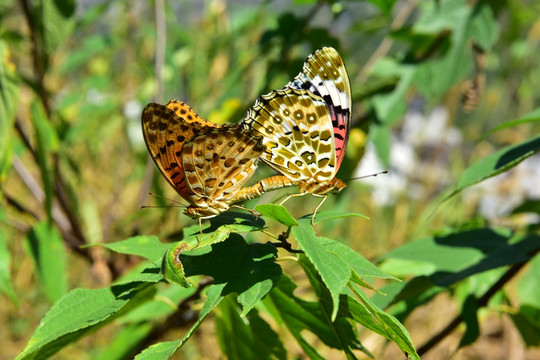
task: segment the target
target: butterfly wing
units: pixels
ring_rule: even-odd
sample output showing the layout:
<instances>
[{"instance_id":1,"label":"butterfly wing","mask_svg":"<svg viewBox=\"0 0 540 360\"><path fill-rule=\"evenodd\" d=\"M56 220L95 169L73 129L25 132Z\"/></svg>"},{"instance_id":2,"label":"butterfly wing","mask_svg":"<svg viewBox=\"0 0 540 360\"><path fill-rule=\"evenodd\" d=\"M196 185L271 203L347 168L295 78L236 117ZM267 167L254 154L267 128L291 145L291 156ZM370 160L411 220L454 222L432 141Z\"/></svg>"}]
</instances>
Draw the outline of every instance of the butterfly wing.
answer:
<instances>
[{"instance_id":1,"label":"butterfly wing","mask_svg":"<svg viewBox=\"0 0 540 360\"><path fill-rule=\"evenodd\" d=\"M293 181L299 181L315 179L316 181L331 180L336 173L333 129L328 108L322 99L305 90L285 89L271 92L258 98L254 106L248 111L248 115L244 123L257 134L263 136L263 143L266 148L261 157L267 164Z\"/></svg>"},{"instance_id":2,"label":"butterfly wing","mask_svg":"<svg viewBox=\"0 0 540 360\"><path fill-rule=\"evenodd\" d=\"M351 125L351 93L349 79L344 63L337 51L330 47L324 47L309 56L304 65L303 71L286 86L290 88L307 90L322 98L328 107L333 127L336 157L336 167L338 170L345 152Z\"/></svg>"},{"instance_id":3,"label":"butterfly wing","mask_svg":"<svg viewBox=\"0 0 540 360\"><path fill-rule=\"evenodd\" d=\"M210 127L219 128L220 126L207 120L202 118L192 110L192 108L186 104L178 100L172 99L164 106L171 110L173 110L176 115L177 116L184 121L190 123L195 123L200 125L204 128Z\"/></svg>"},{"instance_id":4,"label":"butterfly wing","mask_svg":"<svg viewBox=\"0 0 540 360\"><path fill-rule=\"evenodd\" d=\"M188 191L192 194L195 203L224 201L227 205L231 202L235 194L246 182L256 169L258 160L264 149L261 139L244 130L240 124L221 127L217 129L207 129L203 132L184 144L182 155L182 163L186 174Z\"/></svg>"},{"instance_id":5,"label":"butterfly wing","mask_svg":"<svg viewBox=\"0 0 540 360\"><path fill-rule=\"evenodd\" d=\"M153 103L148 104L144 109L142 115L142 123L143 135L148 149L155 163L162 174L178 193L181 196L186 200L192 203L186 183L181 161L182 148L185 142L193 138L196 134L201 132L209 122L200 118L190 107L185 104L175 100L169 102L166 106Z\"/></svg>"}]
</instances>

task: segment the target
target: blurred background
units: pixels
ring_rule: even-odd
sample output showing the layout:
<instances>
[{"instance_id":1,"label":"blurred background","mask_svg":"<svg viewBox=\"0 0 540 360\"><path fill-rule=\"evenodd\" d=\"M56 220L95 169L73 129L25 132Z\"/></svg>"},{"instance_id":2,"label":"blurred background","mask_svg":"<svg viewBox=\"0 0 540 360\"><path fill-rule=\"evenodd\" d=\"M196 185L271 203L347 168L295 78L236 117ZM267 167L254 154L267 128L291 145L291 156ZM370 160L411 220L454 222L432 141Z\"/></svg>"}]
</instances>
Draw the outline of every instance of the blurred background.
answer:
<instances>
[{"instance_id":1,"label":"blurred background","mask_svg":"<svg viewBox=\"0 0 540 360\"><path fill-rule=\"evenodd\" d=\"M137 234L158 235L161 241L177 241L183 227L195 224L176 207L140 209L141 205L171 205L170 201L146 195L150 191L177 201L179 197L160 175L149 157L141 132L140 115L146 103L178 99L189 104L202 117L221 124L241 121L258 96L282 87L299 72L306 57L322 46L336 47L348 68L353 96L353 126L345 159L337 176L344 180L388 169L390 174L350 182L341 195L329 197L322 209L361 212L371 220L343 219L322 224L317 230L329 238L338 239L374 262L391 249L445 228L475 222L513 227L539 222L537 214L512 215L512 210L526 200L540 199L540 159L537 154L510 171L468 189L442 204L465 168L502 147L523 141L538 133L538 123L529 122L490 133L497 126L532 113L539 106L540 4L536 1L421 1L417 0L323 1L308 0L248 1L233 0L181 1L46 1L1 1L0 6L0 200L0 234L2 274L0 358L14 358L23 348L51 303L73 287L104 287L136 264L137 259L81 245L118 241ZM454 355L456 359L497 358L532 358L540 355L537 349L527 349L506 318L489 318L480 341ZM415 343L422 343L437 326L439 317L453 306L449 296L442 296L414 314L405 324ZM39 278L32 242L44 232L57 243L51 253L63 281ZM214 331L208 320L178 358L217 358L219 347L206 335ZM92 351L106 344L116 325L110 326L72 345L56 358L92 358ZM312 211L320 200L307 196L287 201L288 210L297 218ZM283 199L291 190L275 191L245 204L250 207ZM430 359L446 358L460 339L450 337ZM274 174L262 162L253 181ZM382 350L378 358L395 358L397 352ZM262 243L271 240L258 233L248 239ZM270 230L279 233L282 229L270 223Z\"/></svg>"}]
</instances>

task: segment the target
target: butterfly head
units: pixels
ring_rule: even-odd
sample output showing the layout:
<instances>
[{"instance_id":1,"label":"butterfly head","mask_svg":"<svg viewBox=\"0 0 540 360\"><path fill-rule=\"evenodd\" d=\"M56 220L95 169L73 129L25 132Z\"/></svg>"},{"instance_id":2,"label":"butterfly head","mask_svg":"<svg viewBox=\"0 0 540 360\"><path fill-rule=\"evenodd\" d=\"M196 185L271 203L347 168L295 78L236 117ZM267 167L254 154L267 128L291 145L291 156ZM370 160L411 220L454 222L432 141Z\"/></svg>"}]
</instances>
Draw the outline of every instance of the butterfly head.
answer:
<instances>
[{"instance_id":1,"label":"butterfly head","mask_svg":"<svg viewBox=\"0 0 540 360\"><path fill-rule=\"evenodd\" d=\"M331 191L333 194L337 194L347 186L343 181L337 178L333 178L331 181L332 184Z\"/></svg>"}]
</instances>

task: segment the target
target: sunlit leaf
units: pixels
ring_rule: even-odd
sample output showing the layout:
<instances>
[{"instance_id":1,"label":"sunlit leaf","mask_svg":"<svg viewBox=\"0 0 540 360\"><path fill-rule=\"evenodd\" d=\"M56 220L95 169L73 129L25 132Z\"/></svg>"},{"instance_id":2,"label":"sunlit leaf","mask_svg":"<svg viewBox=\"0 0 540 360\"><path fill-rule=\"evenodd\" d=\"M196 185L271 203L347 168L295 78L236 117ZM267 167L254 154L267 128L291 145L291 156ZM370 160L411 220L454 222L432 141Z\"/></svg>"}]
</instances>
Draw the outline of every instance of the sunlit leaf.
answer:
<instances>
[{"instance_id":1,"label":"sunlit leaf","mask_svg":"<svg viewBox=\"0 0 540 360\"><path fill-rule=\"evenodd\" d=\"M161 243L156 236L147 236L142 235L111 243L96 244L93 246L102 246L108 249L119 253L139 256L147 259L153 262L158 261L162 258L165 252L171 247L171 243Z\"/></svg>"},{"instance_id":2,"label":"sunlit leaf","mask_svg":"<svg viewBox=\"0 0 540 360\"><path fill-rule=\"evenodd\" d=\"M263 215L283 224L288 227L293 226L297 226L298 222L293 218L285 207L281 205L267 204L256 206L256 210Z\"/></svg>"},{"instance_id":3,"label":"sunlit leaf","mask_svg":"<svg viewBox=\"0 0 540 360\"><path fill-rule=\"evenodd\" d=\"M351 276L351 272L350 268L332 253L323 248L320 238L317 237L313 228L308 222L302 222L299 227L293 228L292 232L301 248L316 268L330 292L333 304L331 319L334 320L337 314L339 303L339 295L344 292Z\"/></svg>"},{"instance_id":4,"label":"sunlit leaf","mask_svg":"<svg viewBox=\"0 0 540 360\"><path fill-rule=\"evenodd\" d=\"M513 127L521 124L539 122L540 120L540 108L536 108L536 109L521 117L504 123L493 128L486 136L496 132L504 129Z\"/></svg>"},{"instance_id":5,"label":"sunlit leaf","mask_svg":"<svg viewBox=\"0 0 540 360\"><path fill-rule=\"evenodd\" d=\"M322 212L317 212L314 222L315 224L330 220L345 218L350 217L361 217L366 219L370 218L362 214L354 212L350 212L328 211L320 211ZM311 219L311 215L309 215L303 218L307 218Z\"/></svg>"},{"instance_id":6,"label":"sunlit leaf","mask_svg":"<svg viewBox=\"0 0 540 360\"><path fill-rule=\"evenodd\" d=\"M540 149L540 135L518 144L505 147L486 157L474 164L464 171L460 178L456 189L444 199L447 199L457 194L465 188L480 182L486 179L497 175L512 168L529 157L537 153Z\"/></svg>"},{"instance_id":7,"label":"sunlit leaf","mask_svg":"<svg viewBox=\"0 0 540 360\"><path fill-rule=\"evenodd\" d=\"M113 317L116 313L130 302L136 300L143 301L153 294L130 284L101 289L75 289L56 302L43 318L26 347L17 359L24 359L47 358L69 344L97 327L102 326Z\"/></svg>"},{"instance_id":8,"label":"sunlit leaf","mask_svg":"<svg viewBox=\"0 0 540 360\"><path fill-rule=\"evenodd\" d=\"M347 316L367 327L379 334L392 341L399 346L401 350L408 354L409 358L419 360L420 358L406 329L396 318L380 309L368 299L362 291L353 284L352 288L355 294L358 298L359 302L351 297L347 297L347 306L343 306L348 312ZM365 317L365 310L371 315ZM364 316L358 316L363 313Z\"/></svg>"}]
</instances>

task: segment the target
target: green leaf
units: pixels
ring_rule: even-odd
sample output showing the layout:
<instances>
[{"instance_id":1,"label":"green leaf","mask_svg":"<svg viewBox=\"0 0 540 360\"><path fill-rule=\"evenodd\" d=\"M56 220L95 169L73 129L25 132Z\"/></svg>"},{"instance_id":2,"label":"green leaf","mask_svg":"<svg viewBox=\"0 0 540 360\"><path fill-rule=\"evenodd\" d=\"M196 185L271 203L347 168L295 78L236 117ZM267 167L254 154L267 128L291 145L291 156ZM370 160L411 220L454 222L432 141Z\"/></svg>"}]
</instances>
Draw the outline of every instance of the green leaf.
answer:
<instances>
[{"instance_id":1,"label":"green leaf","mask_svg":"<svg viewBox=\"0 0 540 360\"><path fill-rule=\"evenodd\" d=\"M398 345L401 350L409 355L409 359L421 359L417 353L410 337L407 331L401 323L393 316L383 311L368 299L365 295L357 286L353 284L351 289L361 302L361 304L351 297L347 295L347 306L342 306L341 309L346 309L347 312L345 316L349 317L366 327L392 341ZM370 314L366 317L366 310Z\"/></svg>"},{"instance_id":2,"label":"green leaf","mask_svg":"<svg viewBox=\"0 0 540 360\"><path fill-rule=\"evenodd\" d=\"M280 339L267 323L258 316L256 311L251 311L246 317L242 318L239 311L236 302L229 296L224 299L219 306L219 310L216 315L216 330L221 350L227 359L286 359L286 354Z\"/></svg>"},{"instance_id":3,"label":"green leaf","mask_svg":"<svg viewBox=\"0 0 540 360\"><path fill-rule=\"evenodd\" d=\"M350 280L353 273L356 276L352 279L365 284L360 279L367 277L373 278L396 279L390 275L384 273L364 258L345 245L327 238L317 237L313 228L309 222L309 218L301 219L299 227L293 228L292 232L299 245L305 253L317 271L331 295L333 306L331 318L334 320L337 314L339 303L339 296L346 292L347 285Z\"/></svg>"},{"instance_id":4,"label":"green leaf","mask_svg":"<svg viewBox=\"0 0 540 360\"><path fill-rule=\"evenodd\" d=\"M37 224L31 229L27 235L26 240L28 252L33 261L39 280L39 284L53 303L67 293L67 272L66 255L63 240L57 229L48 222L44 221Z\"/></svg>"},{"instance_id":5,"label":"green leaf","mask_svg":"<svg viewBox=\"0 0 540 360\"><path fill-rule=\"evenodd\" d=\"M380 9L385 15L390 16L392 15L392 10L396 0L369 0L369 2Z\"/></svg>"},{"instance_id":6,"label":"green leaf","mask_svg":"<svg viewBox=\"0 0 540 360\"><path fill-rule=\"evenodd\" d=\"M354 212L350 212L328 211L323 211L321 212L317 212L314 222L315 224L330 220L343 218L350 217L361 217L369 220L369 217L366 216L362 214ZM301 218L307 219L307 218L311 219L311 215L307 215Z\"/></svg>"},{"instance_id":7,"label":"green leaf","mask_svg":"<svg viewBox=\"0 0 540 360\"><path fill-rule=\"evenodd\" d=\"M378 64L375 73L382 73L387 76L391 74L400 76L399 82L393 91L389 93L377 95L373 97L373 106L376 112L378 118L381 122L383 127L388 127L398 122L407 111L406 95L416 75L417 70L417 66L414 66L402 64L392 64L386 61ZM390 70L390 73L386 72Z\"/></svg>"},{"instance_id":8,"label":"green leaf","mask_svg":"<svg viewBox=\"0 0 540 360\"><path fill-rule=\"evenodd\" d=\"M520 333L524 342L527 346L531 346L538 347L540 344L540 309L536 307L527 305L520 306L519 313L514 314L510 313L510 315L516 327Z\"/></svg>"},{"instance_id":9,"label":"green leaf","mask_svg":"<svg viewBox=\"0 0 540 360\"><path fill-rule=\"evenodd\" d=\"M360 254L356 252L347 246L339 242L326 238L320 237L317 241L322 248L327 252L333 254L349 267L351 271L355 273L355 275L361 278L367 277L372 278L390 279L399 281L399 279L382 271L366 259Z\"/></svg>"},{"instance_id":10,"label":"green leaf","mask_svg":"<svg viewBox=\"0 0 540 360\"><path fill-rule=\"evenodd\" d=\"M480 333L478 319L477 315L478 309L478 304L476 298L474 294L469 294L465 300L462 308L461 315L466 325L466 330L460 342L459 347L464 347L473 343L478 339Z\"/></svg>"},{"instance_id":11,"label":"green leaf","mask_svg":"<svg viewBox=\"0 0 540 360\"><path fill-rule=\"evenodd\" d=\"M474 42L480 45L483 49L488 50L493 46L498 34L498 27L489 5L485 3L472 7L464 0L445 1L438 5L433 2L422 2L422 10L420 18L414 23L414 31L420 33L436 33L451 30L450 37L451 46L442 58L427 62L417 67L418 71L414 82L419 91L432 101L436 101L458 82L471 70L473 65L471 43Z\"/></svg>"},{"instance_id":12,"label":"green leaf","mask_svg":"<svg viewBox=\"0 0 540 360\"><path fill-rule=\"evenodd\" d=\"M298 222L293 218L285 207L281 205L267 204L256 206L256 210L263 215L268 217L278 222L279 222L288 227L294 226L298 226Z\"/></svg>"},{"instance_id":13,"label":"green leaf","mask_svg":"<svg viewBox=\"0 0 540 360\"><path fill-rule=\"evenodd\" d=\"M18 300L12 285L10 277L11 256L8 250L4 236L0 227L0 293L6 294L14 304L18 307Z\"/></svg>"},{"instance_id":14,"label":"green leaf","mask_svg":"<svg viewBox=\"0 0 540 360\"><path fill-rule=\"evenodd\" d=\"M156 283L164 280L160 271L161 270L159 265L154 263L150 264L146 261L140 263L116 280L113 284L117 285L137 282L140 283Z\"/></svg>"},{"instance_id":15,"label":"green leaf","mask_svg":"<svg viewBox=\"0 0 540 360\"><path fill-rule=\"evenodd\" d=\"M175 340L173 341L163 342L155 344L147 348L136 356L135 356L134 360L165 360L170 358L177 350L182 344L182 340ZM196 323L198 328L199 322Z\"/></svg>"},{"instance_id":16,"label":"green leaf","mask_svg":"<svg viewBox=\"0 0 540 360\"><path fill-rule=\"evenodd\" d=\"M107 322L112 320L113 316L130 302L134 302L138 297L140 301L152 295L152 293L141 291L145 288L131 284L95 290L85 289L75 289L56 302L43 318L26 347L16 359L43 359L52 355L67 345L99 326L103 326Z\"/></svg>"},{"instance_id":17,"label":"green leaf","mask_svg":"<svg viewBox=\"0 0 540 360\"><path fill-rule=\"evenodd\" d=\"M336 319L339 305L339 296L346 288L351 276L351 272L350 268L332 253L326 250L323 246L323 242L315 234L313 227L308 222L303 221L299 227L293 228L292 232L299 245L305 253L320 275L324 283L330 292L333 304L331 317L332 321Z\"/></svg>"},{"instance_id":18,"label":"green leaf","mask_svg":"<svg viewBox=\"0 0 540 360\"><path fill-rule=\"evenodd\" d=\"M516 126L522 124L532 122L536 122L540 121L540 108L537 108L522 117L504 123L497 126L487 133L484 137L485 137L503 129L504 129Z\"/></svg>"},{"instance_id":19,"label":"green leaf","mask_svg":"<svg viewBox=\"0 0 540 360\"><path fill-rule=\"evenodd\" d=\"M388 287L384 287L380 290L387 293L386 297L376 294L371 298L383 308L400 301L404 301L401 317L405 316L416 307L430 300L433 296L459 281L478 274L483 274L491 270L526 261L530 258L530 254L535 252L540 246L540 238L536 236L530 236L519 239L511 238L511 234L502 234L489 229L477 229L451 233L445 236L423 239L405 245L392 251L385 255L384 259L393 258L410 260L432 265L431 271L425 276L419 276L404 284L392 284Z\"/></svg>"},{"instance_id":20,"label":"green leaf","mask_svg":"<svg viewBox=\"0 0 540 360\"><path fill-rule=\"evenodd\" d=\"M165 252L171 247L171 243L161 243L156 236L147 236L142 235L111 243L105 243L89 245L86 247L95 246L101 246L113 251L124 254L134 255L142 257L154 262L159 263Z\"/></svg>"},{"instance_id":21,"label":"green leaf","mask_svg":"<svg viewBox=\"0 0 540 360\"><path fill-rule=\"evenodd\" d=\"M58 150L59 144L58 138L55 130L50 123L42 106L35 101L31 105L31 116L33 124L35 128L36 148L36 152L40 169L44 192L45 194L45 207L48 217L52 222L52 207L54 175L50 157L54 153Z\"/></svg>"},{"instance_id":22,"label":"green leaf","mask_svg":"<svg viewBox=\"0 0 540 360\"><path fill-rule=\"evenodd\" d=\"M435 265L434 271L431 275L432 281L439 286L448 286L475 274L500 267L529 260L531 248L538 248L540 244L536 236L529 236L511 244L511 234L503 234L488 228L471 230L460 231L443 236L426 238L406 244L386 254L382 259L394 258L418 261Z\"/></svg>"},{"instance_id":23,"label":"green leaf","mask_svg":"<svg viewBox=\"0 0 540 360\"><path fill-rule=\"evenodd\" d=\"M370 130L369 134L370 140L375 145L375 149L378 157L386 168L390 167L391 138L390 127L382 125L383 126L373 126Z\"/></svg>"},{"instance_id":24,"label":"green leaf","mask_svg":"<svg viewBox=\"0 0 540 360\"><path fill-rule=\"evenodd\" d=\"M206 294L208 298L199 314L199 319L180 340L159 343L151 346L143 351L134 358L137 360L164 360L168 359L188 340L189 340L195 331L200 325L211 311L223 300L223 296L221 294L224 284L219 285L212 285L208 290Z\"/></svg>"},{"instance_id":25,"label":"green leaf","mask_svg":"<svg viewBox=\"0 0 540 360\"><path fill-rule=\"evenodd\" d=\"M505 147L486 157L468 168L461 176L456 189L451 194L446 197L443 201L457 194L465 188L506 171L520 163L522 161L540 151L540 135L524 142L518 144Z\"/></svg>"},{"instance_id":26,"label":"green leaf","mask_svg":"<svg viewBox=\"0 0 540 360\"><path fill-rule=\"evenodd\" d=\"M136 323L124 325L115 333L113 338L109 339L107 347L96 354L92 354L92 358L103 360L119 360L131 358L135 355L135 351L151 332L154 326L151 322L147 321L147 322Z\"/></svg>"},{"instance_id":27,"label":"green leaf","mask_svg":"<svg viewBox=\"0 0 540 360\"><path fill-rule=\"evenodd\" d=\"M401 319L405 318L411 311L430 300L438 294L446 290L446 287L436 286L431 278L426 276L418 276L405 283L390 283L379 289L380 292L373 295L370 299L374 304L383 309L401 301L405 302L405 309L392 311L395 315L402 311L398 317Z\"/></svg>"},{"instance_id":28,"label":"green leaf","mask_svg":"<svg viewBox=\"0 0 540 360\"><path fill-rule=\"evenodd\" d=\"M527 268L523 275L519 279L516 286L517 290L517 294L521 305L529 305L540 309L540 279L538 275L540 272L540 254L537 254L529 263Z\"/></svg>"},{"instance_id":29,"label":"green leaf","mask_svg":"<svg viewBox=\"0 0 540 360\"><path fill-rule=\"evenodd\" d=\"M69 74L79 70L79 68L87 66L91 61L102 54L106 53L107 49L111 46L108 34L87 34L81 41L78 47L72 52L69 55L61 65L60 71L63 76L69 76ZM89 9L84 10L86 15L86 11L95 11L95 9Z\"/></svg>"},{"instance_id":30,"label":"green leaf","mask_svg":"<svg viewBox=\"0 0 540 360\"><path fill-rule=\"evenodd\" d=\"M129 324L153 321L165 318L178 310L178 305L182 300L187 298L195 293L196 289L192 287L188 289L173 285L161 284L158 289L153 299L143 304L130 312L118 320L119 323L124 324Z\"/></svg>"},{"instance_id":31,"label":"green leaf","mask_svg":"<svg viewBox=\"0 0 540 360\"><path fill-rule=\"evenodd\" d=\"M272 291L266 301L271 303L271 305L279 315L280 318L305 352L310 359L325 359L310 343L303 335L309 333L315 334L323 343L332 348L343 350L349 358L355 358L351 351L355 349L365 351L359 341L356 333L351 325L345 318L338 316L335 321L331 321L329 314L321 302L308 302L297 297L293 294L296 286L288 277L283 276L277 288Z\"/></svg>"},{"instance_id":32,"label":"green leaf","mask_svg":"<svg viewBox=\"0 0 540 360\"><path fill-rule=\"evenodd\" d=\"M39 26L38 34L39 34L43 43L44 49L47 55L52 55L58 46L60 46L70 35L75 23L74 20L75 2L72 0L41 0L35 10L36 19Z\"/></svg>"},{"instance_id":33,"label":"green leaf","mask_svg":"<svg viewBox=\"0 0 540 360\"><path fill-rule=\"evenodd\" d=\"M169 250L164 263L164 277L169 281L186 287L192 285L185 278L196 275L212 276L215 285L224 285L222 296L235 292L238 296L238 301L242 304L245 314L276 285L281 275L281 267L274 262L278 252L274 246L265 244L254 244L248 245L242 237L232 233L227 241L214 244L209 248L198 248L184 251L178 247Z\"/></svg>"},{"instance_id":34,"label":"green leaf","mask_svg":"<svg viewBox=\"0 0 540 360\"><path fill-rule=\"evenodd\" d=\"M200 235L201 229L197 226L192 226L183 230L185 238L183 241L185 249L184 251L195 248L203 248L227 239L231 233L245 233L254 231L258 231L264 227L264 221L251 215L229 211L216 217L210 219L210 225L206 224L202 226L202 239Z\"/></svg>"},{"instance_id":35,"label":"green leaf","mask_svg":"<svg viewBox=\"0 0 540 360\"><path fill-rule=\"evenodd\" d=\"M12 142L13 137L8 135L12 132L16 111L16 107L18 102L19 86L14 64L11 59L11 54L5 42L0 39L0 134L3 134L0 137L0 183L2 183L10 166Z\"/></svg>"}]
</instances>

